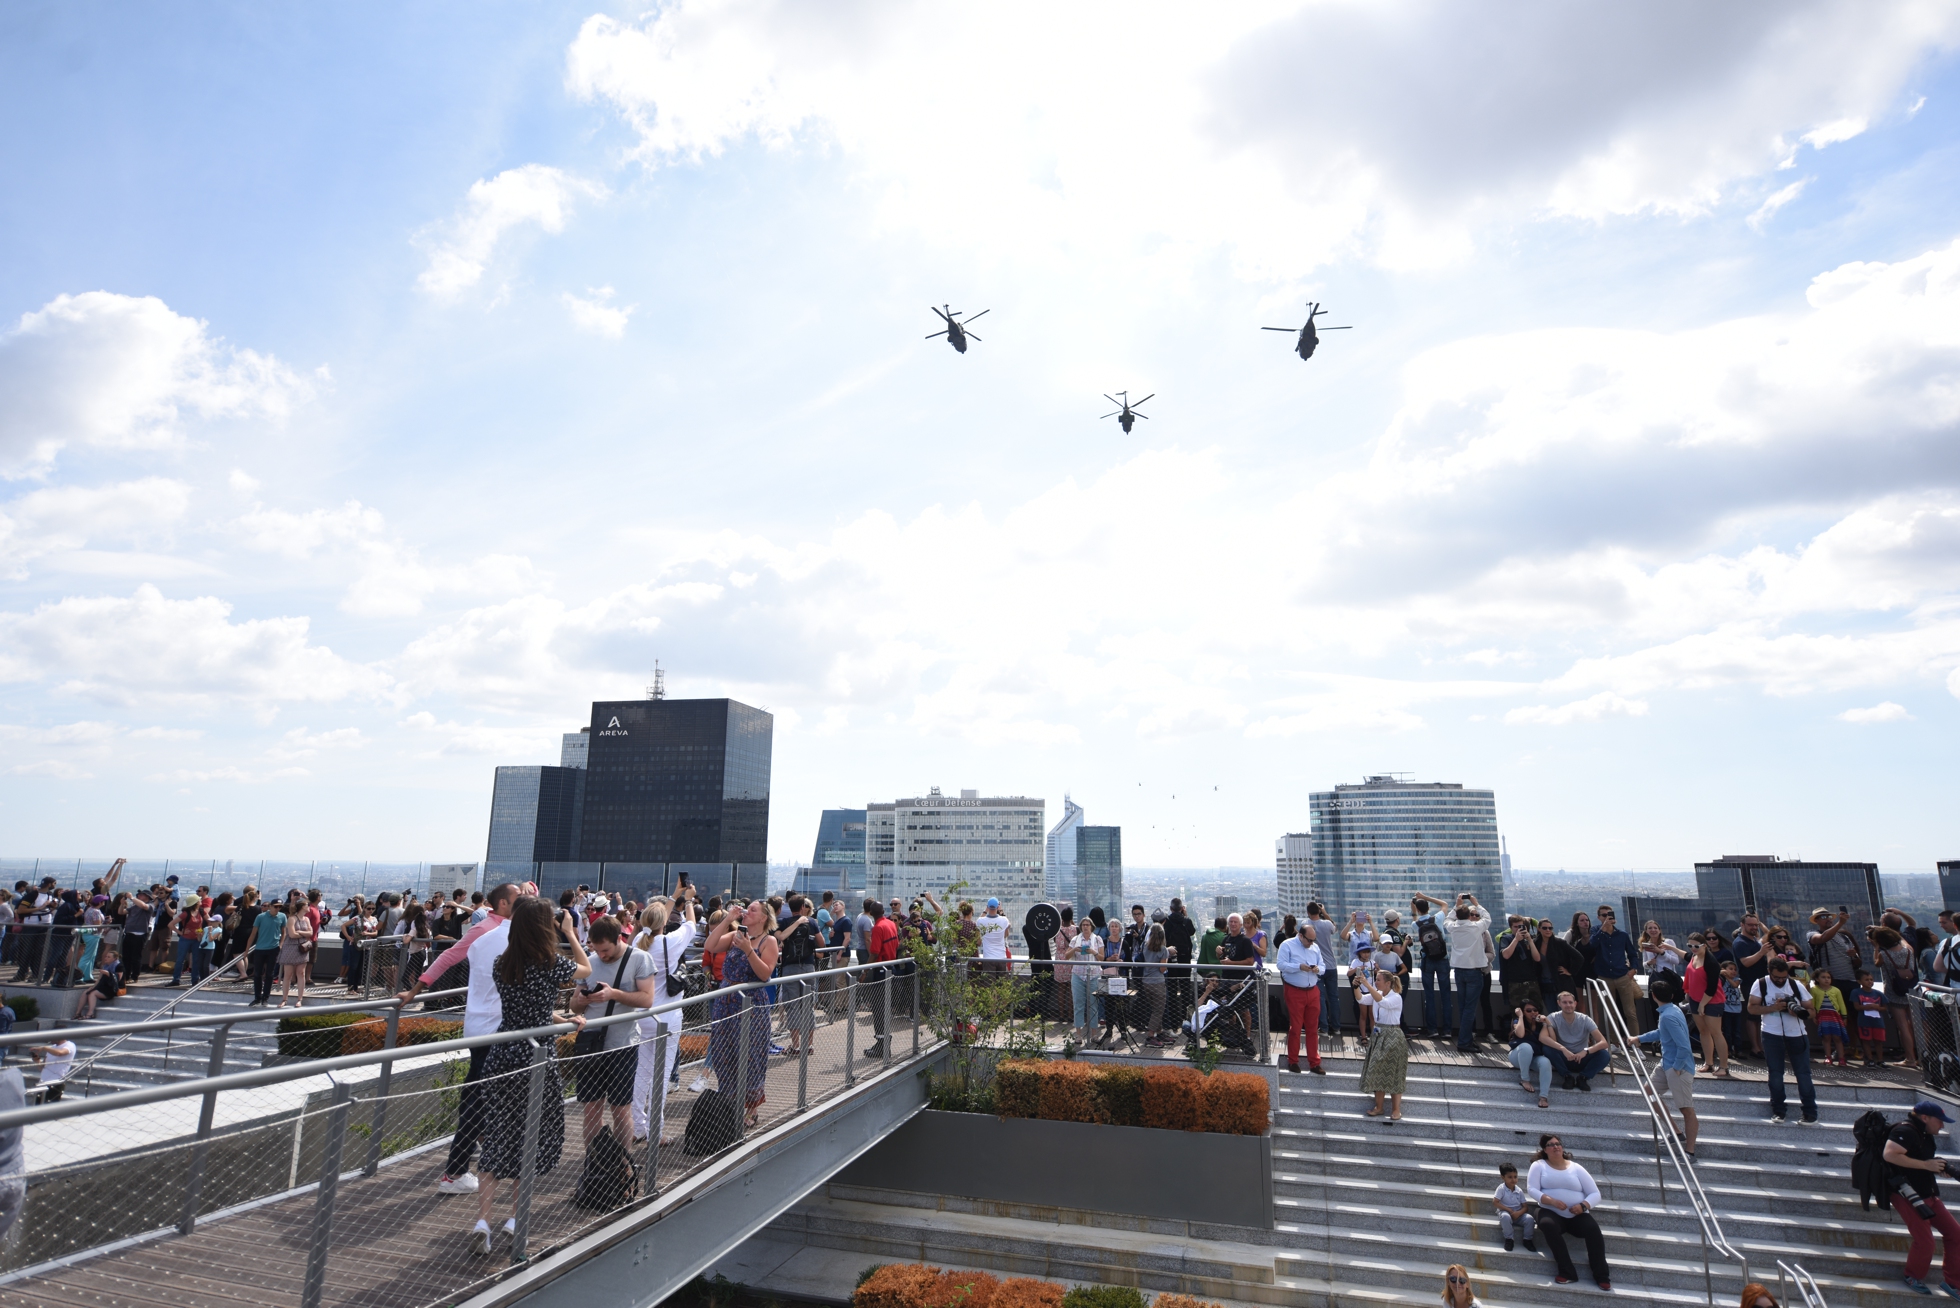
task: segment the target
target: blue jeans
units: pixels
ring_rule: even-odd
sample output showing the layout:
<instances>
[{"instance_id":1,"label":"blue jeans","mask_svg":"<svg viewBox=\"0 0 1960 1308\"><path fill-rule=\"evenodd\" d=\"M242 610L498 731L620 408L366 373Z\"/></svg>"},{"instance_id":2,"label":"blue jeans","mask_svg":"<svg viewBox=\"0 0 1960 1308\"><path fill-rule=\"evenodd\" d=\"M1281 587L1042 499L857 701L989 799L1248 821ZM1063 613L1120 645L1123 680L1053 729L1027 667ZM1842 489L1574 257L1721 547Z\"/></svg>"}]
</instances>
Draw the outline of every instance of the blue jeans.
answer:
<instances>
[{"instance_id":1,"label":"blue jeans","mask_svg":"<svg viewBox=\"0 0 1960 1308\"><path fill-rule=\"evenodd\" d=\"M1474 968L1453 968L1455 988L1457 993L1457 1045L1460 1050L1473 1048L1474 1029L1480 998L1490 982L1487 970Z\"/></svg>"},{"instance_id":2,"label":"blue jeans","mask_svg":"<svg viewBox=\"0 0 1960 1308\"><path fill-rule=\"evenodd\" d=\"M1425 1028L1438 1038L1453 1026L1451 995L1450 971L1446 959L1433 961L1425 959L1421 963L1423 987L1423 1011Z\"/></svg>"},{"instance_id":3,"label":"blue jeans","mask_svg":"<svg viewBox=\"0 0 1960 1308\"><path fill-rule=\"evenodd\" d=\"M1320 1011L1321 1025L1331 1034L1338 1035L1341 1025L1340 984L1336 969L1331 966L1323 969L1319 979L1321 1007Z\"/></svg>"},{"instance_id":4,"label":"blue jeans","mask_svg":"<svg viewBox=\"0 0 1960 1308\"><path fill-rule=\"evenodd\" d=\"M1546 1052L1554 1071L1563 1076L1575 1076L1583 1082L1588 1081L1606 1068L1610 1060L1610 1051L1602 1049L1576 1060L1565 1054L1563 1050L1549 1047Z\"/></svg>"},{"instance_id":5,"label":"blue jeans","mask_svg":"<svg viewBox=\"0 0 1960 1308\"><path fill-rule=\"evenodd\" d=\"M1534 1055L1534 1047L1527 1042L1512 1047L1508 1060L1518 1071L1521 1081L1528 1081L1535 1069L1540 1098L1548 1098L1552 1074L1552 1063L1547 1055Z\"/></svg>"},{"instance_id":6,"label":"blue jeans","mask_svg":"<svg viewBox=\"0 0 1960 1308\"><path fill-rule=\"evenodd\" d=\"M1797 1079L1803 1120L1814 1121L1819 1117L1811 1078L1808 1036L1776 1036L1765 1030L1762 1035L1764 1054L1768 1070L1768 1080L1772 1115L1784 1117L1787 1107L1784 1080L1786 1060Z\"/></svg>"},{"instance_id":7,"label":"blue jeans","mask_svg":"<svg viewBox=\"0 0 1960 1308\"><path fill-rule=\"evenodd\" d=\"M175 950L172 985L180 985L183 973L187 965L194 968L199 949L197 942L180 938L175 943Z\"/></svg>"},{"instance_id":8,"label":"blue jeans","mask_svg":"<svg viewBox=\"0 0 1960 1308\"><path fill-rule=\"evenodd\" d=\"M1074 1012L1074 1025L1086 1032L1091 1031L1100 1024L1093 989L1096 978L1092 968L1073 968L1070 981Z\"/></svg>"}]
</instances>

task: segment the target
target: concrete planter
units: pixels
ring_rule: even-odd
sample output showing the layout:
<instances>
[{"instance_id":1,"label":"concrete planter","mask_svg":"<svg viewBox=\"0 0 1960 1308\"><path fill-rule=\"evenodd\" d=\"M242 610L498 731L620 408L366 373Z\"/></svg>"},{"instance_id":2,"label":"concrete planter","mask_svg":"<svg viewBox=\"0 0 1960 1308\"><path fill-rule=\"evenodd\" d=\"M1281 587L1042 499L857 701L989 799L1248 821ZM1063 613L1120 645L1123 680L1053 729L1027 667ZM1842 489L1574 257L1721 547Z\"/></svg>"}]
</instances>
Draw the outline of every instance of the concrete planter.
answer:
<instances>
[{"instance_id":1,"label":"concrete planter","mask_svg":"<svg viewBox=\"0 0 1960 1308\"><path fill-rule=\"evenodd\" d=\"M1015 1118L925 1110L837 1174L833 1181L842 1185L989 1200L1060 1209L1078 1209L1271 1230L1273 1221L1271 1136L1243 1136ZM1170 1179L1152 1182L1122 1168L1076 1166L1083 1159L1110 1160L1117 1158L1150 1159L1147 1175Z\"/></svg>"}]
</instances>

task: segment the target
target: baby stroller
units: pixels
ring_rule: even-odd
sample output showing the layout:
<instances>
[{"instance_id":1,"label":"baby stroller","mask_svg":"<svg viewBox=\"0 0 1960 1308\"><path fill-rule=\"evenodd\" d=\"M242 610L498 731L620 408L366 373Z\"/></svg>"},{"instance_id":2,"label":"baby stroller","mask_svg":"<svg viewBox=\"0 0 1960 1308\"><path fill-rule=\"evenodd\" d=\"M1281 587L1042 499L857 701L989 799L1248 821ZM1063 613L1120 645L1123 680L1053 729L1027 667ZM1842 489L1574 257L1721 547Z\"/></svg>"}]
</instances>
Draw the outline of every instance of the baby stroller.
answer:
<instances>
[{"instance_id":1,"label":"baby stroller","mask_svg":"<svg viewBox=\"0 0 1960 1308\"><path fill-rule=\"evenodd\" d=\"M1255 1058L1256 1052L1250 1032L1252 1018L1256 1017L1256 980L1249 978L1244 981L1222 984L1211 999L1202 1004L1196 1013L1183 1024L1187 1042L1187 1055L1196 1050L1213 1030L1217 1031L1223 1049Z\"/></svg>"}]
</instances>

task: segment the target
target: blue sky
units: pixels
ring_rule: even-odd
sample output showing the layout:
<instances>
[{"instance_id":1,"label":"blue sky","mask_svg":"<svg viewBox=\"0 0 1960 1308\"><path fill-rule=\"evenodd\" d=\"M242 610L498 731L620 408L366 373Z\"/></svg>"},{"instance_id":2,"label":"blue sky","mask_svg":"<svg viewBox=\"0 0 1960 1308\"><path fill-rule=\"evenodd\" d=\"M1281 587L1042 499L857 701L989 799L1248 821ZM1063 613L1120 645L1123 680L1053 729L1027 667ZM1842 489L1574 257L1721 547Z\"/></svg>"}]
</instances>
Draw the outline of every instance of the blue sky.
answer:
<instances>
[{"instance_id":1,"label":"blue sky","mask_svg":"<svg viewBox=\"0 0 1960 1308\"><path fill-rule=\"evenodd\" d=\"M733 695L777 713L771 856L806 858L820 809L944 787L1074 798L1124 832L1133 865L1257 864L1307 817L1306 792L1382 770L1493 787L1514 856L1526 866L1675 867L1724 851L1867 858L1904 873L1956 856L1951 745L1960 711L1960 16L1950 4L1515 6L1502 24L1439 2L1232 8L685 4L595 12L588 6L8 6L0 26L0 438L0 854L478 859L494 764L549 761L590 700L637 695L658 657L676 695ZM1353 326L1304 365L1261 325L1294 323L1310 298ZM924 338L945 303L991 313L965 357ZM1099 418L1117 390L1157 393L1131 436Z\"/></svg>"}]
</instances>

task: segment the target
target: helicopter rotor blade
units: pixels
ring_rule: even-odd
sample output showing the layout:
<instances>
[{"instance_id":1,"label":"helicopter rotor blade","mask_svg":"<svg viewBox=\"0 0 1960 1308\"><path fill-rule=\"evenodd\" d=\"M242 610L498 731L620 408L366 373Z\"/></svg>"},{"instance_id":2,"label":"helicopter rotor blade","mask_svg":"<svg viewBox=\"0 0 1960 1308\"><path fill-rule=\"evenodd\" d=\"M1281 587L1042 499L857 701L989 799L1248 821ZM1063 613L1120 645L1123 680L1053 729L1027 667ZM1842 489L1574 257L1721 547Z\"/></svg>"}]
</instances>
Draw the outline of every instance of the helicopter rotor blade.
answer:
<instances>
[{"instance_id":1,"label":"helicopter rotor blade","mask_svg":"<svg viewBox=\"0 0 1960 1308\"><path fill-rule=\"evenodd\" d=\"M984 340L970 331L965 332L967 339L978 342Z\"/></svg>"},{"instance_id":2,"label":"helicopter rotor blade","mask_svg":"<svg viewBox=\"0 0 1960 1308\"><path fill-rule=\"evenodd\" d=\"M1104 392L1105 399L1112 403L1116 403L1121 405L1125 402L1119 400L1114 396Z\"/></svg>"},{"instance_id":3,"label":"helicopter rotor blade","mask_svg":"<svg viewBox=\"0 0 1960 1308\"><path fill-rule=\"evenodd\" d=\"M985 316L991 310L983 310L978 313L968 316L967 321L969 324L981 316Z\"/></svg>"},{"instance_id":4,"label":"helicopter rotor blade","mask_svg":"<svg viewBox=\"0 0 1960 1308\"><path fill-rule=\"evenodd\" d=\"M1134 410L1149 399L1154 397L1154 392L1141 399L1130 404L1129 407Z\"/></svg>"},{"instance_id":5,"label":"helicopter rotor blade","mask_svg":"<svg viewBox=\"0 0 1960 1308\"><path fill-rule=\"evenodd\" d=\"M1103 420L1112 417L1119 416L1119 412L1114 412L1100 416Z\"/></svg>"},{"instance_id":6,"label":"helicopter rotor blade","mask_svg":"<svg viewBox=\"0 0 1960 1308\"><path fill-rule=\"evenodd\" d=\"M947 331L942 330L943 331L932 333L923 339L933 339L948 335Z\"/></svg>"},{"instance_id":7,"label":"helicopter rotor blade","mask_svg":"<svg viewBox=\"0 0 1960 1308\"><path fill-rule=\"evenodd\" d=\"M1141 414L1133 409L1131 415L1134 418L1149 419L1150 415Z\"/></svg>"},{"instance_id":8,"label":"helicopter rotor blade","mask_svg":"<svg viewBox=\"0 0 1960 1308\"><path fill-rule=\"evenodd\" d=\"M1291 333L1296 333L1302 329L1287 327L1262 327L1261 330Z\"/></svg>"},{"instance_id":9,"label":"helicopter rotor blade","mask_svg":"<svg viewBox=\"0 0 1960 1308\"><path fill-rule=\"evenodd\" d=\"M1347 330L1353 329L1351 325L1346 326L1339 326L1321 327L1317 328L1318 331Z\"/></svg>"}]
</instances>

